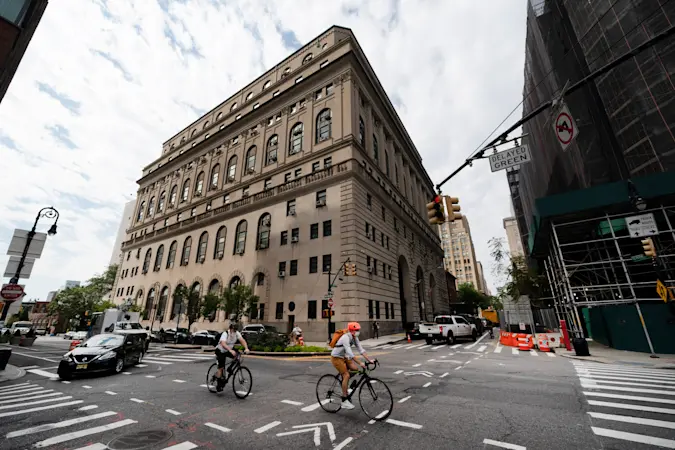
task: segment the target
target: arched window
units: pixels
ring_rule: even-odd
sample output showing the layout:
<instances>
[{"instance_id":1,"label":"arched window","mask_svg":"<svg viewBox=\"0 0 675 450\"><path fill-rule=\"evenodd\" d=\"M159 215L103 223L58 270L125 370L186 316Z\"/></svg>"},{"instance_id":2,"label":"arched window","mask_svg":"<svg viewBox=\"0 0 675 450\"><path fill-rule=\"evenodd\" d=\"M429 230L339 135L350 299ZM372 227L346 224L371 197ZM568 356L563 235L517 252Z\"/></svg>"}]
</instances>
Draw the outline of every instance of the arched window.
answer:
<instances>
[{"instance_id":1,"label":"arched window","mask_svg":"<svg viewBox=\"0 0 675 450\"><path fill-rule=\"evenodd\" d=\"M168 269L174 268L174 264L177 250L177 241L174 240L171 244L169 250L166 267Z\"/></svg>"},{"instance_id":2,"label":"arched window","mask_svg":"<svg viewBox=\"0 0 675 450\"><path fill-rule=\"evenodd\" d=\"M262 88L263 90L269 88L271 84L271 81L269 80L267 80L264 84Z\"/></svg>"},{"instance_id":3,"label":"arched window","mask_svg":"<svg viewBox=\"0 0 675 450\"><path fill-rule=\"evenodd\" d=\"M260 218L258 224L258 229L257 238L256 249L260 250L269 248L269 244L271 223L271 215L268 213L264 213Z\"/></svg>"},{"instance_id":4,"label":"arched window","mask_svg":"<svg viewBox=\"0 0 675 450\"><path fill-rule=\"evenodd\" d=\"M169 290L168 286L164 286L160 292L159 301L157 311L155 315L155 319L162 323L163 319L166 309L167 301L168 303Z\"/></svg>"},{"instance_id":5,"label":"arched window","mask_svg":"<svg viewBox=\"0 0 675 450\"><path fill-rule=\"evenodd\" d=\"M147 217L152 217L154 214L155 201L155 197L151 197L150 201L149 199L148 208Z\"/></svg>"},{"instance_id":6,"label":"arched window","mask_svg":"<svg viewBox=\"0 0 675 450\"><path fill-rule=\"evenodd\" d=\"M236 110L238 106L236 102L231 106L231 109L229 110L233 111Z\"/></svg>"},{"instance_id":7,"label":"arched window","mask_svg":"<svg viewBox=\"0 0 675 450\"><path fill-rule=\"evenodd\" d=\"M189 194L190 179L188 179L184 182L183 186L181 200L181 202L185 202L188 200Z\"/></svg>"},{"instance_id":8,"label":"arched window","mask_svg":"<svg viewBox=\"0 0 675 450\"><path fill-rule=\"evenodd\" d=\"M189 236L185 239L182 251L180 265L184 266L188 265L191 248L191 244L192 240L190 236Z\"/></svg>"},{"instance_id":9,"label":"arched window","mask_svg":"<svg viewBox=\"0 0 675 450\"><path fill-rule=\"evenodd\" d=\"M278 135L274 134L268 139L266 149L266 166L277 162L278 140Z\"/></svg>"},{"instance_id":10,"label":"arched window","mask_svg":"<svg viewBox=\"0 0 675 450\"><path fill-rule=\"evenodd\" d=\"M160 245L157 250L153 271L158 271L160 270L163 257L164 249L164 245Z\"/></svg>"},{"instance_id":11,"label":"arched window","mask_svg":"<svg viewBox=\"0 0 675 450\"><path fill-rule=\"evenodd\" d=\"M194 282L192 288L192 292L197 293L198 296L201 296L201 284L198 282Z\"/></svg>"},{"instance_id":12,"label":"arched window","mask_svg":"<svg viewBox=\"0 0 675 450\"><path fill-rule=\"evenodd\" d=\"M145 274L148 272L151 261L152 253L151 249L147 249L144 260L142 269L142 273Z\"/></svg>"},{"instance_id":13,"label":"arched window","mask_svg":"<svg viewBox=\"0 0 675 450\"><path fill-rule=\"evenodd\" d=\"M238 223L236 228L234 249L233 254L243 254L245 249L247 229L247 220L243 220Z\"/></svg>"},{"instance_id":14,"label":"arched window","mask_svg":"<svg viewBox=\"0 0 675 450\"><path fill-rule=\"evenodd\" d=\"M196 259L197 263L203 263L205 260L208 241L208 234L205 230L201 235L199 239L197 254L197 258Z\"/></svg>"},{"instance_id":15,"label":"arched window","mask_svg":"<svg viewBox=\"0 0 675 450\"><path fill-rule=\"evenodd\" d=\"M145 308L145 313L148 318L150 317L150 313L151 313L155 298L155 290L154 288L150 288L148 292Z\"/></svg>"},{"instance_id":16,"label":"arched window","mask_svg":"<svg viewBox=\"0 0 675 450\"><path fill-rule=\"evenodd\" d=\"M305 64L311 61L313 57L313 55L312 53L308 53L303 59L303 60L302 64Z\"/></svg>"},{"instance_id":17,"label":"arched window","mask_svg":"<svg viewBox=\"0 0 675 450\"><path fill-rule=\"evenodd\" d=\"M221 165L217 164L212 168L211 172L210 181L210 188L215 190L218 186L219 173L220 169L220 166Z\"/></svg>"},{"instance_id":18,"label":"arched window","mask_svg":"<svg viewBox=\"0 0 675 450\"><path fill-rule=\"evenodd\" d=\"M157 209L158 212L162 212L164 210L166 198L166 194L165 191L162 191L162 193L160 195L158 204Z\"/></svg>"},{"instance_id":19,"label":"arched window","mask_svg":"<svg viewBox=\"0 0 675 450\"><path fill-rule=\"evenodd\" d=\"M246 97L245 100L245 101L249 101L252 98L253 94L252 92L249 92Z\"/></svg>"},{"instance_id":20,"label":"arched window","mask_svg":"<svg viewBox=\"0 0 675 450\"><path fill-rule=\"evenodd\" d=\"M235 179L237 163L237 156L235 155L230 158L228 165L227 179L228 183L234 181Z\"/></svg>"},{"instance_id":21,"label":"arched window","mask_svg":"<svg viewBox=\"0 0 675 450\"><path fill-rule=\"evenodd\" d=\"M142 304L144 294L142 290L142 289L138 291L136 298L134 302L135 304L140 306L140 304Z\"/></svg>"},{"instance_id":22,"label":"arched window","mask_svg":"<svg viewBox=\"0 0 675 450\"><path fill-rule=\"evenodd\" d=\"M389 159L388 153L386 149L385 149L384 153L385 165L385 170L386 174L388 177L390 176Z\"/></svg>"},{"instance_id":23,"label":"arched window","mask_svg":"<svg viewBox=\"0 0 675 450\"><path fill-rule=\"evenodd\" d=\"M241 283L241 280L239 276L234 276L230 281L229 286L228 284L229 289L235 288L237 286Z\"/></svg>"},{"instance_id":24,"label":"arched window","mask_svg":"<svg viewBox=\"0 0 675 450\"><path fill-rule=\"evenodd\" d=\"M379 149L377 137L373 134L373 157L376 163L379 163Z\"/></svg>"},{"instance_id":25,"label":"arched window","mask_svg":"<svg viewBox=\"0 0 675 450\"><path fill-rule=\"evenodd\" d=\"M213 294L218 294L220 290L220 283L218 279L214 279L209 283L208 293Z\"/></svg>"},{"instance_id":26,"label":"arched window","mask_svg":"<svg viewBox=\"0 0 675 450\"><path fill-rule=\"evenodd\" d=\"M170 320L174 320L177 314L184 314L185 312L184 307L176 296L176 292L180 290L185 289L185 285L180 284L176 286L174 291L173 298L172 307L170 316Z\"/></svg>"},{"instance_id":27,"label":"arched window","mask_svg":"<svg viewBox=\"0 0 675 450\"><path fill-rule=\"evenodd\" d=\"M359 116L359 141L361 145L365 147L365 125L362 117Z\"/></svg>"},{"instance_id":28,"label":"arched window","mask_svg":"<svg viewBox=\"0 0 675 450\"><path fill-rule=\"evenodd\" d=\"M196 134L197 130L195 128L193 131L192 129L191 136L189 137L194 137Z\"/></svg>"},{"instance_id":29,"label":"arched window","mask_svg":"<svg viewBox=\"0 0 675 450\"><path fill-rule=\"evenodd\" d=\"M175 206L177 198L177 192L178 186L176 185L174 185L171 190L170 193L169 201L169 205L174 206Z\"/></svg>"},{"instance_id":30,"label":"arched window","mask_svg":"<svg viewBox=\"0 0 675 450\"><path fill-rule=\"evenodd\" d=\"M217 115L215 120L217 121L221 119L222 117L222 112L219 112Z\"/></svg>"},{"instance_id":31,"label":"arched window","mask_svg":"<svg viewBox=\"0 0 675 450\"><path fill-rule=\"evenodd\" d=\"M221 226L218 230L216 236L216 242L214 252L214 259L222 259L224 255L224 250L227 230L225 226Z\"/></svg>"},{"instance_id":32,"label":"arched window","mask_svg":"<svg viewBox=\"0 0 675 450\"><path fill-rule=\"evenodd\" d=\"M145 201L142 201L139 208L137 215L137 222L139 222L143 220L146 203Z\"/></svg>"},{"instance_id":33,"label":"arched window","mask_svg":"<svg viewBox=\"0 0 675 450\"><path fill-rule=\"evenodd\" d=\"M249 148L246 154L246 172L249 173L253 173L255 170L256 155L257 151L257 147L254 145Z\"/></svg>"},{"instance_id":34,"label":"arched window","mask_svg":"<svg viewBox=\"0 0 675 450\"><path fill-rule=\"evenodd\" d=\"M304 127L302 123L298 123L293 126L290 134L289 145L289 155L293 155L298 153L302 151L302 143L304 135Z\"/></svg>"},{"instance_id":35,"label":"arched window","mask_svg":"<svg viewBox=\"0 0 675 450\"><path fill-rule=\"evenodd\" d=\"M316 124L316 142L317 144L331 137L331 110L327 108L321 111L317 117Z\"/></svg>"},{"instance_id":36,"label":"arched window","mask_svg":"<svg viewBox=\"0 0 675 450\"><path fill-rule=\"evenodd\" d=\"M196 180L195 192L195 196L201 196L203 192L204 179L205 175L203 171L201 172L200 172Z\"/></svg>"},{"instance_id":37,"label":"arched window","mask_svg":"<svg viewBox=\"0 0 675 450\"><path fill-rule=\"evenodd\" d=\"M209 121L206 121L203 126L203 129L206 129L208 127L209 123Z\"/></svg>"}]
</instances>

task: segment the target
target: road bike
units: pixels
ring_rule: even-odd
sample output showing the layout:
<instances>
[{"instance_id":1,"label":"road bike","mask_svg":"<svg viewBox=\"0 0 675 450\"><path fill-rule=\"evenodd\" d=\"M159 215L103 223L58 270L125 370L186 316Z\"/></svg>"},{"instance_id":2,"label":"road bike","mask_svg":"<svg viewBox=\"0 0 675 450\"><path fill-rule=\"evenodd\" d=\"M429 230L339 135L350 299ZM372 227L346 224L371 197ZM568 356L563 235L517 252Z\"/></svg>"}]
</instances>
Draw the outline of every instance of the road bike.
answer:
<instances>
[{"instance_id":1,"label":"road bike","mask_svg":"<svg viewBox=\"0 0 675 450\"><path fill-rule=\"evenodd\" d=\"M252 386L252 376L250 370L246 367L242 365L243 359L243 355L239 352L236 357L223 372L223 378L217 378L218 363L214 363L208 369L206 377L206 384L209 391L213 393L218 392L218 387L224 387L231 378L233 379L232 384L234 394L241 399L245 398L250 394Z\"/></svg>"},{"instance_id":2,"label":"road bike","mask_svg":"<svg viewBox=\"0 0 675 450\"><path fill-rule=\"evenodd\" d=\"M393 397L389 388L382 380L370 376L369 372L380 365L376 359L373 363L366 362L366 368L358 371L350 371L350 375L354 377L350 383L347 400L351 401L352 396L358 391L359 402L364 413L372 420L381 421L389 417L393 408ZM325 411L336 414L341 408L342 398L342 374L325 374L317 381L316 394L318 402ZM366 405L372 400L375 405L371 407Z\"/></svg>"}]
</instances>

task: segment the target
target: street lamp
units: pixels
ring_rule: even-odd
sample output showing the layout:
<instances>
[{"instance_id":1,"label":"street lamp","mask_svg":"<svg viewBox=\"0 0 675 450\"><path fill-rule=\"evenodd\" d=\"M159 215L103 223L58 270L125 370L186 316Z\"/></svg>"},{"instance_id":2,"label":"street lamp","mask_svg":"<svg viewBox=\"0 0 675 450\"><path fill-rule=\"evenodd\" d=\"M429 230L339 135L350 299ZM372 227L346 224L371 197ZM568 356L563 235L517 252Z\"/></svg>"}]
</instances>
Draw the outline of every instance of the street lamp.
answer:
<instances>
[{"instance_id":1,"label":"street lamp","mask_svg":"<svg viewBox=\"0 0 675 450\"><path fill-rule=\"evenodd\" d=\"M31 243L36 233L36 228L39 220L43 217L50 219L54 219L54 222L48 231L48 235L52 236L57 233L57 224L59 217L59 213L55 208L50 206L41 209L37 215L33 227L27 234L26 242L14 276L10 280L10 284L18 284L21 271L24 266L26 257ZM0 317L0 321L5 321L9 308L10 307L4 307Z\"/></svg>"}]
</instances>

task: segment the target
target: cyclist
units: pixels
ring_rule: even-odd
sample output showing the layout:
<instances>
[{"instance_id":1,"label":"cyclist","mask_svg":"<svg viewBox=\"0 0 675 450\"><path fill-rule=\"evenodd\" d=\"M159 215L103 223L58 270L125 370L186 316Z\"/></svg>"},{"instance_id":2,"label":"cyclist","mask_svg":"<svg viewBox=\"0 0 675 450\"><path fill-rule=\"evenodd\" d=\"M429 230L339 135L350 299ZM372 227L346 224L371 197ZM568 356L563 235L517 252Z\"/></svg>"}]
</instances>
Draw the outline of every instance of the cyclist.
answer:
<instances>
[{"instance_id":1,"label":"cyclist","mask_svg":"<svg viewBox=\"0 0 675 450\"><path fill-rule=\"evenodd\" d=\"M223 371L226 364L226 360L228 356L233 359L237 358L237 352L234 348L234 345L238 342L244 347L246 355L250 352L246 341L238 330L236 324L231 323L228 330L224 331L221 335L217 346L215 352L218 364L217 378L223 380ZM222 383L218 382L217 391L222 391L223 388Z\"/></svg>"},{"instance_id":2,"label":"cyclist","mask_svg":"<svg viewBox=\"0 0 675 450\"><path fill-rule=\"evenodd\" d=\"M348 332L343 334L336 343L331 353L331 361L333 365L342 376L342 400L341 407L347 409L353 409L354 405L347 399L350 375L349 370L358 371L357 364L365 370L366 366L355 358L351 347L352 345L356 346L359 352L368 362L373 363L364 350L358 338L361 328L359 322L350 322L348 325Z\"/></svg>"}]
</instances>

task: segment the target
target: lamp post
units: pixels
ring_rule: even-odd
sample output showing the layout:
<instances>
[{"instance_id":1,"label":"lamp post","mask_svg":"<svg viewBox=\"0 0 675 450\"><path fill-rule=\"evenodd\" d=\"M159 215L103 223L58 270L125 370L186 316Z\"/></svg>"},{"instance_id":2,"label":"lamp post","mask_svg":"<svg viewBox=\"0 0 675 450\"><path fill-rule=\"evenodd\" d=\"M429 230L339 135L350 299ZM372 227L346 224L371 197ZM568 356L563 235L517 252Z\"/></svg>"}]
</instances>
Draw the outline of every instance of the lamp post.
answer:
<instances>
[{"instance_id":1,"label":"lamp post","mask_svg":"<svg viewBox=\"0 0 675 450\"><path fill-rule=\"evenodd\" d=\"M33 227L27 234L26 244L25 245L14 276L10 280L10 284L18 284L20 277L20 273L24 266L26 257L31 243L36 233L36 228L39 220L43 217L50 219L55 218L54 222L48 231L48 235L52 236L57 233L57 224L59 216L59 212L55 208L50 206L41 209L37 215ZM0 321L5 321L9 308L10 307L4 307L0 316Z\"/></svg>"}]
</instances>

